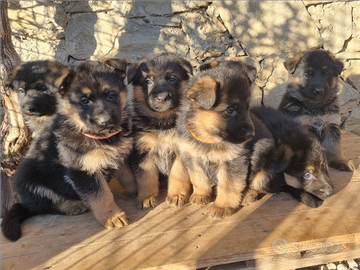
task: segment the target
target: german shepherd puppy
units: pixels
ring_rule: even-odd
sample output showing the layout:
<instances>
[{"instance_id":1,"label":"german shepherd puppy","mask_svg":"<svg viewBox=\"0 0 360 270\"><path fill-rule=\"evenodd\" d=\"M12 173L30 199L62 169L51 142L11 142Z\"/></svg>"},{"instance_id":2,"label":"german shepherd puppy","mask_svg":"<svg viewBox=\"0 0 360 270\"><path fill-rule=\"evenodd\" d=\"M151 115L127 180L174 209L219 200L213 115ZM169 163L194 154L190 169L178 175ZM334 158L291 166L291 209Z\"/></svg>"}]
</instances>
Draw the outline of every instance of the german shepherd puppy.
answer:
<instances>
[{"instance_id":1,"label":"german shepherd puppy","mask_svg":"<svg viewBox=\"0 0 360 270\"><path fill-rule=\"evenodd\" d=\"M18 95L21 109L30 128L33 132L33 139L28 151L23 160L19 165L14 176L15 186L20 198L20 202L13 205L9 212L5 214L2 224L2 232L9 240L16 241L21 237L21 223L26 219L37 214L56 213L71 215L79 214L87 210L88 207L81 201L79 197L70 184L64 181L65 167L60 164L56 144L56 138L53 132L55 118L56 100L56 93L60 90L67 86L73 75L70 69L58 63L49 61L39 61L26 63L17 68L8 75L6 82Z\"/></svg>"},{"instance_id":2,"label":"german shepherd puppy","mask_svg":"<svg viewBox=\"0 0 360 270\"><path fill-rule=\"evenodd\" d=\"M274 143L270 133L266 128L256 117L249 114L250 87L256 75L256 69L239 62L232 61L214 62L201 68L202 72L193 77L183 98L177 124L179 149L181 158L177 158L169 178L167 202L173 205L182 206L187 200L191 191L191 183L193 188L193 192L190 198L190 203L205 204L210 202L212 193L212 187L216 186L217 195L208 215L213 218L223 218L232 214L240 205L242 198L242 193L249 184L255 189L260 183L270 178L277 178L271 170L269 161L274 149Z\"/></svg>"},{"instance_id":3,"label":"german shepherd puppy","mask_svg":"<svg viewBox=\"0 0 360 270\"><path fill-rule=\"evenodd\" d=\"M300 201L311 207L317 207L321 202L333 194L333 188L330 179L325 151L315 136L305 131L299 123L295 122L293 118L287 116L275 109L267 107L253 107L250 111L254 114L265 124L272 134L274 138L277 151L276 162L274 163L276 172L284 172L286 182L281 190L287 192ZM271 191L276 191L277 187Z\"/></svg>"},{"instance_id":4,"label":"german shepherd puppy","mask_svg":"<svg viewBox=\"0 0 360 270\"><path fill-rule=\"evenodd\" d=\"M328 160L330 166L338 170L345 171L352 171L342 151L341 143L340 126L341 121L338 100L337 96L339 75L343 69L343 63L335 58L330 52L319 49L302 52L289 59L284 63L285 67L291 75L291 82L287 85L287 90L279 106L279 110L286 114L291 116L308 129L308 131L317 136L325 150Z\"/></svg>"},{"instance_id":5,"label":"german shepherd puppy","mask_svg":"<svg viewBox=\"0 0 360 270\"><path fill-rule=\"evenodd\" d=\"M165 176L169 175L174 160L177 154L177 135L175 127L180 100L189 79L189 75L192 75L192 67L188 61L171 53L160 53L147 55L137 63L129 67L127 75L128 83L133 85L133 97L132 104L133 108L132 123L132 127L134 135L134 150L131 157L131 161L133 170L138 187L138 192L137 207L140 209L145 209L156 206L159 193L159 173Z\"/></svg>"},{"instance_id":6,"label":"german shepherd puppy","mask_svg":"<svg viewBox=\"0 0 360 270\"><path fill-rule=\"evenodd\" d=\"M8 87L17 94L21 111L23 115L27 125L32 132L33 137L40 133L41 133L42 128L47 127L47 123L51 123L51 120L56 111L56 95L64 80L70 72L70 69L64 65L56 61L45 60L43 61L37 61L25 62L8 73L5 82L5 86Z\"/></svg>"},{"instance_id":7,"label":"german shepherd puppy","mask_svg":"<svg viewBox=\"0 0 360 270\"><path fill-rule=\"evenodd\" d=\"M65 79L58 92L61 96L58 100L58 113L49 127L43 129L40 135L35 137L25 158L19 166L15 175L16 186L21 198L21 203L15 204L4 218L2 225L3 234L10 240L15 241L21 236L21 222L35 214L56 213L71 215L79 214L87 210L90 206L99 222L108 228L121 227L129 223L126 215L115 203L106 181L110 178L111 170L116 170L131 150L132 140L128 135L127 114L124 109L126 102L126 89L123 82L125 76L126 64L123 60L109 59L101 63L96 61L80 63Z\"/></svg>"},{"instance_id":8,"label":"german shepherd puppy","mask_svg":"<svg viewBox=\"0 0 360 270\"><path fill-rule=\"evenodd\" d=\"M61 96L58 103L58 115L54 131L57 141L57 147L61 163L66 167L65 182L71 185L79 195L82 201L89 205L98 222L108 228L120 228L130 223L125 212L117 206L107 183L119 167L126 171L127 167L125 161L131 150L133 141L130 135L129 122L129 113L126 107L127 103L127 89L124 84L124 80L126 73L127 63L120 59L106 59L101 62L95 61L87 61L80 63L74 67L75 75L70 85L59 92ZM130 175L127 171L124 175Z\"/></svg>"}]
</instances>

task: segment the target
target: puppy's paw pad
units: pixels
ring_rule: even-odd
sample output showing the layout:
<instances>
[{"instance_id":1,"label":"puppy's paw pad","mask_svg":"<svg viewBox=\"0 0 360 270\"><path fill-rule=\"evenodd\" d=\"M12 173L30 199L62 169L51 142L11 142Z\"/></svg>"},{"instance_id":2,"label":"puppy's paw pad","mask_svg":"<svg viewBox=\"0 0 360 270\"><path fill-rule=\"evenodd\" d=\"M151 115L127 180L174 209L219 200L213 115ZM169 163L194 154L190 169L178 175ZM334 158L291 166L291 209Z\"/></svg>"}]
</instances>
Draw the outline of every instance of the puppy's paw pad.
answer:
<instances>
[{"instance_id":1,"label":"puppy's paw pad","mask_svg":"<svg viewBox=\"0 0 360 270\"><path fill-rule=\"evenodd\" d=\"M210 209L209 216L214 219L222 219L231 216L235 211L235 209L233 208L225 207L227 208L218 207L213 205Z\"/></svg>"},{"instance_id":2,"label":"puppy's paw pad","mask_svg":"<svg viewBox=\"0 0 360 270\"><path fill-rule=\"evenodd\" d=\"M105 222L104 226L108 229L117 229L122 228L125 226L129 225L129 220L125 212L114 212Z\"/></svg>"},{"instance_id":3,"label":"puppy's paw pad","mask_svg":"<svg viewBox=\"0 0 360 270\"><path fill-rule=\"evenodd\" d=\"M190 203L193 204L206 204L210 203L211 200L210 196L204 195L200 195L192 194L189 200Z\"/></svg>"},{"instance_id":4,"label":"puppy's paw pad","mask_svg":"<svg viewBox=\"0 0 360 270\"><path fill-rule=\"evenodd\" d=\"M156 207L158 203L158 201L157 197L153 197L152 195L152 197L144 199L138 199L137 206L138 209L142 210L146 210L150 208Z\"/></svg>"},{"instance_id":5,"label":"puppy's paw pad","mask_svg":"<svg viewBox=\"0 0 360 270\"><path fill-rule=\"evenodd\" d=\"M184 206L187 202L187 197L184 195L174 195L170 196L171 195L167 196L166 201L169 205L180 207Z\"/></svg>"}]
</instances>

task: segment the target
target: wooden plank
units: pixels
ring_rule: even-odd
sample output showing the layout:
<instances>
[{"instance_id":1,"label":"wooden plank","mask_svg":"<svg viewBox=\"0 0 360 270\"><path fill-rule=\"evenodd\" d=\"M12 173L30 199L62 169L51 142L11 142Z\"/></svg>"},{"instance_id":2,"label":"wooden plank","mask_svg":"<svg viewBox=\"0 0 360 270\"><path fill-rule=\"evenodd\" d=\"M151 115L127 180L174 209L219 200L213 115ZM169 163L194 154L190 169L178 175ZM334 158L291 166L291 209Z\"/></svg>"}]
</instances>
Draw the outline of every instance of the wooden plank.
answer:
<instances>
[{"instance_id":1,"label":"wooden plank","mask_svg":"<svg viewBox=\"0 0 360 270\"><path fill-rule=\"evenodd\" d=\"M288 194L278 194L274 196L266 196L261 200L245 207L225 220L212 220L206 214L210 206L187 205L181 208L170 207L164 202L152 210L140 211L135 208L135 199L124 196L121 188L115 182L111 185L116 201L128 214L132 224L120 230L106 230L99 225L91 213L71 217L63 216L37 216L26 221L23 225L23 237L14 244L1 237L1 268L6 269L159 269L193 269L250 260L255 260L257 269L272 269L266 266L272 265L280 269L298 268L314 264L340 260L350 257L360 257L360 250L356 244L360 242L360 216L358 212L360 205L359 195L360 191L360 169L353 173L331 171L336 193L317 209L312 209L295 201ZM359 167L360 137L344 131L343 136L345 154ZM324 247L326 243L342 246L338 251L313 253L310 245L317 245ZM288 247L283 254L284 249L276 249L276 239L284 239ZM165 200L165 190L162 190L161 202Z\"/></svg>"}]
</instances>

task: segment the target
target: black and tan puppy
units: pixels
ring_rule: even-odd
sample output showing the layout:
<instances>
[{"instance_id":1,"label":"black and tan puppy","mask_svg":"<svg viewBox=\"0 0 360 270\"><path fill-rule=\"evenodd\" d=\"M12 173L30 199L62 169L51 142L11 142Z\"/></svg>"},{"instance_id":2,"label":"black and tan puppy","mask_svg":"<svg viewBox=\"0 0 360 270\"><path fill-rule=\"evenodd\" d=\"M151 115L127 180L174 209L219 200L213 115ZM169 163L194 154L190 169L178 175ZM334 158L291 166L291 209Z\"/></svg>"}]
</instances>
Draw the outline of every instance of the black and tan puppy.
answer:
<instances>
[{"instance_id":1,"label":"black and tan puppy","mask_svg":"<svg viewBox=\"0 0 360 270\"><path fill-rule=\"evenodd\" d=\"M270 164L271 157L274 146L271 135L264 125L255 117L249 114L250 87L256 75L256 69L239 62L231 61L219 62L215 61L208 65L190 81L189 87L183 99L177 124L179 149L181 158L177 158L170 176L169 181L167 202L173 205L182 206L187 200L191 191L191 183L193 188L193 192L190 198L190 203L201 204L209 203L212 195L212 187L216 186L216 198L210 210L209 215L214 218L223 218L230 215L239 208L242 197L242 193L248 185L248 178L250 178L250 185L254 188L267 179L276 177L275 172L271 171Z\"/></svg>"},{"instance_id":2,"label":"black and tan puppy","mask_svg":"<svg viewBox=\"0 0 360 270\"><path fill-rule=\"evenodd\" d=\"M279 172L284 172L286 184L280 190L288 192L300 201L311 207L317 207L321 201L329 197L333 192L332 184L330 179L325 151L316 137L304 130L303 127L292 118L275 109L267 107L253 107L250 111L254 114L264 123L272 134L274 138L277 151L276 161L274 165L275 170ZM270 191L276 192L278 187Z\"/></svg>"},{"instance_id":3,"label":"black and tan puppy","mask_svg":"<svg viewBox=\"0 0 360 270\"><path fill-rule=\"evenodd\" d=\"M55 117L52 116L56 105L55 93L68 85L71 80L73 75L70 69L60 64L46 61L27 63L15 69L8 77L8 81L13 89L18 92L20 104L27 121L33 130L33 140L27 153L17 169L14 178L15 186L20 198L20 203L15 203L4 217L2 224L2 232L9 240L16 241L21 237L21 223L26 219L36 214L55 213L70 215L74 215L86 211L88 207L84 203L80 201L80 198L69 183L64 180L65 171L65 167L60 164L58 152L56 146L56 138L53 132L53 128Z\"/></svg>"},{"instance_id":4,"label":"black and tan puppy","mask_svg":"<svg viewBox=\"0 0 360 270\"><path fill-rule=\"evenodd\" d=\"M177 135L175 127L179 105L182 94L186 87L189 79L189 75L192 75L192 67L188 61L173 54L169 53L161 53L148 55L137 63L129 67L127 75L128 82L132 83L134 92L132 103L133 109L132 122L132 126L134 134L134 150L131 158L132 166L138 186L138 208L143 209L156 206L159 193L159 174L167 176L170 172L174 160L177 154Z\"/></svg>"},{"instance_id":5,"label":"black and tan puppy","mask_svg":"<svg viewBox=\"0 0 360 270\"><path fill-rule=\"evenodd\" d=\"M325 149L328 160L330 166L343 171L352 171L342 151L341 143L340 128L341 119L340 116L339 104L337 96L339 75L343 69L343 63L335 58L334 55L327 51L319 49L317 50L309 50L298 54L286 61L284 65L291 75L291 82L287 85L287 90L279 106L279 110L293 117L304 126L312 133L316 135Z\"/></svg>"},{"instance_id":6,"label":"black and tan puppy","mask_svg":"<svg viewBox=\"0 0 360 270\"><path fill-rule=\"evenodd\" d=\"M61 96L58 103L58 116L54 132L58 141L57 146L61 163L66 167L65 181L73 187L81 199L89 205L96 219L107 228L121 228L129 223L126 213L116 205L113 195L107 183L119 167L126 170L125 161L132 148L132 141L129 128L127 105L127 90L123 81L125 77L127 63L120 59L107 59L102 62L94 61L86 61L74 66L75 75L70 85L59 92Z\"/></svg>"},{"instance_id":7,"label":"black and tan puppy","mask_svg":"<svg viewBox=\"0 0 360 270\"><path fill-rule=\"evenodd\" d=\"M16 241L21 235L21 222L27 218L40 213L57 213L71 215L82 213L90 207L98 221L107 228L122 227L129 223L126 215L115 203L107 182L111 176L111 172L123 166L127 175L124 161L132 148L132 140L129 136L126 107L127 92L123 82L125 77L126 63L118 59L109 59L102 62L84 62L75 67L64 80L59 92L61 96L58 100L58 112L51 125L47 128L42 129L41 136L35 137L25 158L18 168L15 176L17 189L21 198L21 203L15 204L4 218L2 225L2 230L5 236L11 240Z\"/></svg>"},{"instance_id":8,"label":"black and tan puppy","mask_svg":"<svg viewBox=\"0 0 360 270\"><path fill-rule=\"evenodd\" d=\"M69 73L69 68L56 61L45 60L43 61L37 61L25 62L7 74L5 81L5 86L9 87L12 91L16 92L18 99L21 111L24 116L26 123L32 132L33 137L40 133L43 127L47 126L47 122L50 122L56 111L56 95L64 80Z\"/></svg>"}]
</instances>

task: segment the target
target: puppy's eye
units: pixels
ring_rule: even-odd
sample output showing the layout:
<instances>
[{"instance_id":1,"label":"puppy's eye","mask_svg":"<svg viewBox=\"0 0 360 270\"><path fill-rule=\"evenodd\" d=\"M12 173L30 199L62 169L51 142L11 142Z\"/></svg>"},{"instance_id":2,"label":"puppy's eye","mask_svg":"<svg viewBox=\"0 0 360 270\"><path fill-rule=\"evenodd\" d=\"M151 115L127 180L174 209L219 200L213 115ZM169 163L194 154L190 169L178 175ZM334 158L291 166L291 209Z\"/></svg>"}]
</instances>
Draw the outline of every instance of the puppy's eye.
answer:
<instances>
[{"instance_id":1,"label":"puppy's eye","mask_svg":"<svg viewBox=\"0 0 360 270\"><path fill-rule=\"evenodd\" d=\"M330 72L326 72L323 74L323 78L328 78L330 74L328 73Z\"/></svg>"},{"instance_id":2,"label":"puppy's eye","mask_svg":"<svg viewBox=\"0 0 360 270\"><path fill-rule=\"evenodd\" d=\"M311 172L306 172L303 176L304 179L309 180L310 180L312 176Z\"/></svg>"},{"instance_id":3,"label":"puppy's eye","mask_svg":"<svg viewBox=\"0 0 360 270\"><path fill-rule=\"evenodd\" d=\"M85 105L89 103L90 101L88 97L82 97L80 100L81 103Z\"/></svg>"},{"instance_id":4,"label":"puppy's eye","mask_svg":"<svg viewBox=\"0 0 360 270\"><path fill-rule=\"evenodd\" d=\"M107 99L109 100L113 100L117 97L116 96L115 92L112 91L108 93Z\"/></svg>"},{"instance_id":5,"label":"puppy's eye","mask_svg":"<svg viewBox=\"0 0 360 270\"><path fill-rule=\"evenodd\" d=\"M150 78L146 78L145 81L146 84L149 85L153 83L153 82Z\"/></svg>"},{"instance_id":6,"label":"puppy's eye","mask_svg":"<svg viewBox=\"0 0 360 270\"><path fill-rule=\"evenodd\" d=\"M20 88L19 87L18 92L23 94L24 93L26 92L24 88Z\"/></svg>"},{"instance_id":7,"label":"puppy's eye","mask_svg":"<svg viewBox=\"0 0 360 270\"><path fill-rule=\"evenodd\" d=\"M228 107L225 112L226 115L231 116L231 117L236 116L237 113L234 107Z\"/></svg>"},{"instance_id":8,"label":"puppy's eye","mask_svg":"<svg viewBox=\"0 0 360 270\"><path fill-rule=\"evenodd\" d=\"M169 83L175 83L177 80L178 79L174 76L170 76L168 80Z\"/></svg>"},{"instance_id":9,"label":"puppy's eye","mask_svg":"<svg viewBox=\"0 0 360 270\"><path fill-rule=\"evenodd\" d=\"M310 79L312 76L311 72L308 72L304 74L304 76L306 79Z\"/></svg>"}]
</instances>

